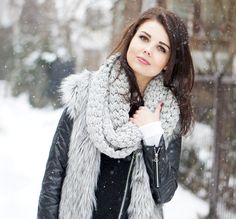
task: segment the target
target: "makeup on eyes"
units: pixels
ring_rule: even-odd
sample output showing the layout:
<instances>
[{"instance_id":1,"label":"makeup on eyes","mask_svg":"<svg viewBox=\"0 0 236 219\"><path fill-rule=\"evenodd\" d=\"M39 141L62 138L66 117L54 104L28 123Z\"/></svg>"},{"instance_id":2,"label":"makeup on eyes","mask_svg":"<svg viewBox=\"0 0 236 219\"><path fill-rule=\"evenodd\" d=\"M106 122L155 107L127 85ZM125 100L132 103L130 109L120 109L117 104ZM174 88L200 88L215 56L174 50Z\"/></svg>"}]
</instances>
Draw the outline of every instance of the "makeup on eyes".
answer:
<instances>
[{"instance_id":1,"label":"makeup on eyes","mask_svg":"<svg viewBox=\"0 0 236 219\"><path fill-rule=\"evenodd\" d=\"M165 46L169 49L171 48L165 43L161 41L159 41L159 43Z\"/></svg>"},{"instance_id":2,"label":"makeup on eyes","mask_svg":"<svg viewBox=\"0 0 236 219\"><path fill-rule=\"evenodd\" d=\"M168 49L169 50L170 50L170 46L165 43L161 41L158 42L158 43L167 47ZM149 34L145 31L141 31L141 32L151 39L151 35Z\"/></svg>"}]
</instances>

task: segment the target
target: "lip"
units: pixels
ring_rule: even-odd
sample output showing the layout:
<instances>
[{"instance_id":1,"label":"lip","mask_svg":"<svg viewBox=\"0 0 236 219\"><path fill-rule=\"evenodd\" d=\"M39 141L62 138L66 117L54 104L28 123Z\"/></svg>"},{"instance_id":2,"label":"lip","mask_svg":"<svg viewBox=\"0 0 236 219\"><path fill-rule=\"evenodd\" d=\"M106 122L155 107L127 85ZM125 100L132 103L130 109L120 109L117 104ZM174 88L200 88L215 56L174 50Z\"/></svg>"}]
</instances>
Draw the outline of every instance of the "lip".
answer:
<instances>
[{"instance_id":1,"label":"lip","mask_svg":"<svg viewBox=\"0 0 236 219\"><path fill-rule=\"evenodd\" d=\"M150 63L145 59L141 57L137 56L138 61L145 65L150 65Z\"/></svg>"}]
</instances>

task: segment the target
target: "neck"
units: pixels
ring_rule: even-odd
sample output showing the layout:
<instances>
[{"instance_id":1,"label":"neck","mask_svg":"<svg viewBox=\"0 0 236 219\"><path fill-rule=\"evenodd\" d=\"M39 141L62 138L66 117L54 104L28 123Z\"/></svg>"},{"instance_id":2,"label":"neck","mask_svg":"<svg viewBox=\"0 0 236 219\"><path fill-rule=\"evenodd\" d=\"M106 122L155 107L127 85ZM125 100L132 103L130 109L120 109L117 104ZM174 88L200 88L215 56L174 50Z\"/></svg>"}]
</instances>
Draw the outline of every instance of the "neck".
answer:
<instances>
[{"instance_id":1,"label":"neck","mask_svg":"<svg viewBox=\"0 0 236 219\"><path fill-rule=\"evenodd\" d=\"M142 96L144 95L144 92L148 84L151 80L151 78L147 77L139 76L141 75L136 75L135 78L136 76L137 83Z\"/></svg>"}]
</instances>

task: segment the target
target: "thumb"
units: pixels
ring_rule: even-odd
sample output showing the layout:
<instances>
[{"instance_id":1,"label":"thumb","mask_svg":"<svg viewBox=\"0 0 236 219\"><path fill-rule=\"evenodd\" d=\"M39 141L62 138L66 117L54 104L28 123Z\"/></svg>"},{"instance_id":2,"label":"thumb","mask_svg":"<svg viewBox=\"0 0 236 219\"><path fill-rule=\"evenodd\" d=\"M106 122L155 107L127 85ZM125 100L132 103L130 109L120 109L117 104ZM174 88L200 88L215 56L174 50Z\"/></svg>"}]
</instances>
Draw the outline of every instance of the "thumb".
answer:
<instances>
[{"instance_id":1,"label":"thumb","mask_svg":"<svg viewBox=\"0 0 236 219\"><path fill-rule=\"evenodd\" d=\"M154 113L159 120L161 108L163 107L164 103L161 101L157 106Z\"/></svg>"}]
</instances>

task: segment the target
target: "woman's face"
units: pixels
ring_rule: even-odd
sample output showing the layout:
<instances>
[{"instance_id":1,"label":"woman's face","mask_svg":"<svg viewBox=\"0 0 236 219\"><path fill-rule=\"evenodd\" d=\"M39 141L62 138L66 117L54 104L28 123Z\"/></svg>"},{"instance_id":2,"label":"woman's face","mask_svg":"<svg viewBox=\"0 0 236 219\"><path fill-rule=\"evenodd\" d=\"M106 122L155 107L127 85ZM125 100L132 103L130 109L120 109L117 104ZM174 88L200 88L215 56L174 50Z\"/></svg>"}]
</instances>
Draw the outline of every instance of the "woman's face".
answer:
<instances>
[{"instance_id":1,"label":"woman's face","mask_svg":"<svg viewBox=\"0 0 236 219\"><path fill-rule=\"evenodd\" d=\"M157 75L164 69L167 67L168 59L169 61L171 51L170 50L170 43L169 38L164 28L158 21L154 20L149 20L141 24L131 41L127 53L127 62L134 72L136 78L138 82L143 81L148 82Z\"/></svg>"}]
</instances>

